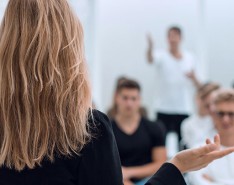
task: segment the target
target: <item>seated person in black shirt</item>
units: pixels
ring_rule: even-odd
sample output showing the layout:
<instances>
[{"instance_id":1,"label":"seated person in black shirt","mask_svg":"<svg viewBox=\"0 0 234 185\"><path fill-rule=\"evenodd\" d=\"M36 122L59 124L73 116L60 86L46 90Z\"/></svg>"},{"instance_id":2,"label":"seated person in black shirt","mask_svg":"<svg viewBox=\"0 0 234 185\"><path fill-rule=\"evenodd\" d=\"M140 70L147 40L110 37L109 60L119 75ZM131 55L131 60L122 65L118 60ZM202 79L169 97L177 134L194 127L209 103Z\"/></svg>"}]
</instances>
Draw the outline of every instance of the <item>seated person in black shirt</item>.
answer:
<instances>
[{"instance_id":1,"label":"seated person in black shirt","mask_svg":"<svg viewBox=\"0 0 234 185\"><path fill-rule=\"evenodd\" d=\"M167 159L166 155L165 142L165 134L164 130L160 124L155 123L151 122L145 118L140 115L139 110L141 106L140 85L136 82L132 80L126 80L118 86L116 95L117 113L115 117L112 121L113 125L113 129L116 139L121 161L124 180L124 185L137 184L143 184L146 182L146 178L151 176Z\"/></svg>"}]
</instances>

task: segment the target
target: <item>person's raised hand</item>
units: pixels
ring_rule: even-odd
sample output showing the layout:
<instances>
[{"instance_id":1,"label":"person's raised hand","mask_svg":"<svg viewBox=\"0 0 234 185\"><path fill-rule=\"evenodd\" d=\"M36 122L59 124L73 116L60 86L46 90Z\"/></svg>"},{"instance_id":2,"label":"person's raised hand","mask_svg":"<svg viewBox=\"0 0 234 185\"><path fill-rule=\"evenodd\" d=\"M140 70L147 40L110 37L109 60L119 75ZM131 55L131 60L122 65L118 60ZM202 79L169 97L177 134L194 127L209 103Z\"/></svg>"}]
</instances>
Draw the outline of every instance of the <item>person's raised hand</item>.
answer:
<instances>
[{"instance_id":1,"label":"person's raised hand","mask_svg":"<svg viewBox=\"0 0 234 185\"><path fill-rule=\"evenodd\" d=\"M152 35L148 33L147 36L147 41L148 45L147 52L147 59L149 63L153 63L154 57L153 59L153 55L154 45L153 40L151 36Z\"/></svg>"},{"instance_id":2,"label":"person's raised hand","mask_svg":"<svg viewBox=\"0 0 234 185\"><path fill-rule=\"evenodd\" d=\"M222 150L220 150L220 139L219 135L216 135L213 144L208 138L206 141L206 145L202 147L195 149L193 149L185 150L179 153L172 159L169 162L173 164L183 173L191 171L195 171L201 169L205 167L213 161L217 159L221 158L233 152L234 152L234 147L232 147Z\"/></svg>"}]
</instances>

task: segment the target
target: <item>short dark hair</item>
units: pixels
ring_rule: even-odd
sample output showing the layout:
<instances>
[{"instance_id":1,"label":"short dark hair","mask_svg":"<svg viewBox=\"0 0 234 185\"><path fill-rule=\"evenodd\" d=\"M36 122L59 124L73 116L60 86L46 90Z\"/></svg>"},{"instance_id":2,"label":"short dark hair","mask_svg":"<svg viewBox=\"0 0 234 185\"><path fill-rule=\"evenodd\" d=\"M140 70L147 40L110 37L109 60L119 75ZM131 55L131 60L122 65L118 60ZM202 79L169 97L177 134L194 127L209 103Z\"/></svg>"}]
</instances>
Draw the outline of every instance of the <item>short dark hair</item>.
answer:
<instances>
[{"instance_id":1,"label":"short dark hair","mask_svg":"<svg viewBox=\"0 0 234 185\"><path fill-rule=\"evenodd\" d=\"M173 31L177 32L181 37L182 35L182 31L180 27L176 26L173 26L169 28L168 31L168 36L170 32Z\"/></svg>"},{"instance_id":2,"label":"short dark hair","mask_svg":"<svg viewBox=\"0 0 234 185\"><path fill-rule=\"evenodd\" d=\"M117 80L116 84L116 88L124 81L128 79L128 78L124 76L120 76Z\"/></svg>"},{"instance_id":3,"label":"short dark hair","mask_svg":"<svg viewBox=\"0 0 234 185\"><path fill-rule=\"evenodd\" d=\"M125 79L124 81L120 83L117 87L117 92L121 91L121 90L126 88L127 89L138 89L136 90L141 91L141 89L140 85L137 81L129 79Z\"/></svg>"}]
</instances>

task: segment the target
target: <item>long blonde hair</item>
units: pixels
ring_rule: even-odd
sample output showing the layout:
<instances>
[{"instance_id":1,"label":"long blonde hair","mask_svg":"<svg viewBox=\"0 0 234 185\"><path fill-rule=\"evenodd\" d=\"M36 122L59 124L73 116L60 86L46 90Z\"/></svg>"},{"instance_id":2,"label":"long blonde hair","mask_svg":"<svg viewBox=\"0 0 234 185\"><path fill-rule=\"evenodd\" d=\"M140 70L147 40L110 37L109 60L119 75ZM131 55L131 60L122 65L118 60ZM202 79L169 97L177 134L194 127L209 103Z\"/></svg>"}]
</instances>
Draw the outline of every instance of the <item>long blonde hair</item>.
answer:
<instances>
[{"instance_id":1,"label":"long blonde hair","mask_svg":"<svg viewBox=\"0 0 234 185\"><path fill-rule=\"evenodd\" d=\"M83 32L82 27L78 19L72 11L66 0L9 0L9 1L0 29L0 135L0 166L5 166L9 168L13 168L20 171L27 167L31 169L39 165L46 158L53 162L55 154L64 155L70 155L75 153L79 155L81 150L90 138L87 121L91 104L91 95L86 68L83 47Z\"/></svg>"}]
</instances>

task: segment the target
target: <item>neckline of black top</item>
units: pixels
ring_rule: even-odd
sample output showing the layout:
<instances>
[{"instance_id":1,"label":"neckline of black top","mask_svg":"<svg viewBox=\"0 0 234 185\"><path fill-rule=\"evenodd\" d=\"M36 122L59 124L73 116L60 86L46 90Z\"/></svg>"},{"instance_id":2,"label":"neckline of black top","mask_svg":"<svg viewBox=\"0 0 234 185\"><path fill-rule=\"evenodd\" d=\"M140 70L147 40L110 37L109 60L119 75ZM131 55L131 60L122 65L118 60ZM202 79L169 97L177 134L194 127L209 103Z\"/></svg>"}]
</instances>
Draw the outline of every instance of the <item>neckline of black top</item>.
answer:
<instances>
[{"instance_id":1,"label":"neckline of black top","mask_svg":"<svg viewBox=\"0 0 234 185\"><path fill-rule=\"evenodd\" d=\"M137 135L137 133L140 129L142 125L143 119L143 117L141 117L139 121L138 126L135 130L135 131L130 134L126 133L125 131L120 128L118 123L114 118L113 122L115 126L120 132L129 137L131 137L135 135L136 133Z\"/></svg>"}]
</instances>

